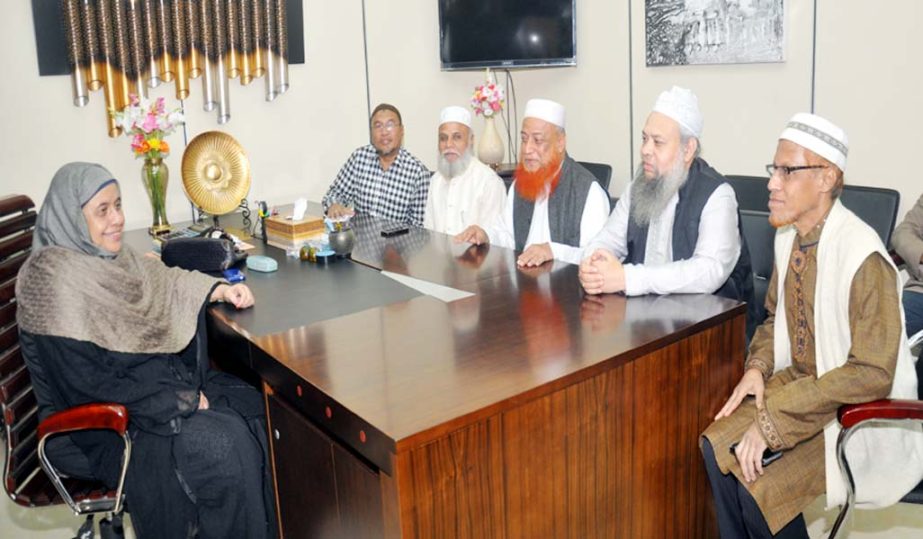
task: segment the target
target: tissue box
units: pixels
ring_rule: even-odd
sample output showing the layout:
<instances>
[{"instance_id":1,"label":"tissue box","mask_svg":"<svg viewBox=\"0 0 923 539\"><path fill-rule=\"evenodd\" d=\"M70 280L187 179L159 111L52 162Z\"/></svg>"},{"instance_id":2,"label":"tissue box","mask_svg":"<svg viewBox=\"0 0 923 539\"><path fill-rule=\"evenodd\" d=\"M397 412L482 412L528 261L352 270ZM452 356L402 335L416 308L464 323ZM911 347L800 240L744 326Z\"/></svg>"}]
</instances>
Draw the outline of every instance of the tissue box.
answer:
<instances>
[{"instance_id":1,"label":"tissue box","mask_svg":"<svg viewBox=\"0 0 923 539\"><path fill-rule=\"evenodd\" d=\"M264 222L268 242L281 248L288 249L300 248L306 241L319 238L325 231L325 227L323 217L306 215L303 219L297 220L277 215L266 218Z\"/></svg>"}]
</instances>

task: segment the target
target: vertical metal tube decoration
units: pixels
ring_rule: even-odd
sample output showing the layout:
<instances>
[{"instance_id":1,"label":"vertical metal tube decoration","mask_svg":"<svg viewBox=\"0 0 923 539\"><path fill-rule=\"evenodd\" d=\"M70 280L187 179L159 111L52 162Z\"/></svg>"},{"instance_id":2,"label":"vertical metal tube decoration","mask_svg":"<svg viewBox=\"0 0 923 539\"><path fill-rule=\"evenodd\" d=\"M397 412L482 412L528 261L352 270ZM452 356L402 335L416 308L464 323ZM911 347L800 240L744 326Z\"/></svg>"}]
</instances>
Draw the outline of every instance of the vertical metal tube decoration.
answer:
<instances>
[{"instance_id":1,"label":"vertical metal tube decoration","mask_svg":"<svg viewBox=\"0 0 923 539\"><path fill-rule=\"evenodd\" d=\"M220 125L225 123L230 119L229 93L229 85L227 69L227 55L228 51L226 10L224 8L226 0L213 0L214 33L215 53L215 71L216 75L215 86L218 108L217 120Z\"/></svg>"},{"instance_id":2,"label":"vertical metal tube decoration","mask_svg":"<svg viewBox=\"0 0 923 539\"><path fill-rule=\"evenodd\" d=\"M240 42L240 29L239 25L240 17L238 12L240 4L238 0L229 0L226 4L226 42L227 40L226 69L228 78L237 78L240 74L240 62L239 58Z\"/></svg>"},{"instance_id":3,"label":"vertical metal tube decoration","mask_svg":"<svg viewBox=\"0 0 923 539\"><path fill-rule=\"evenodd\" d=\"M240 72L241 85L248 85L254 77L253 53L255 48L252 19L253 15L252 6L252 0L231 0L239 4L238 12L240 19L240 50L239 54Z\"/></svg>"},{"instance_id":4,"label":"vertical metal tube decoration","mask_svg":"<svg viewBox=\"0 0 923 539\"><path fill-rule=\"evenodd\" d=\"M201 54L203 70L203 109L206 111L213 111L216 105L215 82L215 58L214 35L212 24L212 17L211 0L200 0L199 5L200 39L201 37Z\"/></svg>"},{"instance_id":5,"label":"vertical metal tube decoration","mask_svg":"<svg viewBox=\"0 0 923 539\"><path fill-rule=\"evenodd\" d=\"M173 81L175 74L175 69L173 59L173 40L172 35L171 12L169 4L169 0L158 0L155 5L156 13L155 19L159 35L159 40L158 44L161 78L165 82L169 82Z\"/></svg>"},{"instance_id":6,"label":"vertical metal tube decoration","mask_svg":"<svg viewBox=\"0 0 923 539\"><path fill-rule=\"evenodd\" d=\"M82 0L81 5L81 23L85 40L86 51L88 60L87 73L87 85L90 90L95 91L103 87L104 83L103 79L104 75L104 64L102 60L97 29L98 27L98 21L96 13L96 5L94 0Z\"/></svg>"},{"instance_id":7,"label":"vertical metal tube decoration","mask_svg":"<svg viewBox=\"0 0 923 539\"><path fill-rule=\"evenodd\" d=\"M120 0L110 0L110 12L113 24L113 42L115 57L116 74L118 78L117 92L120 105L116 110L120 109L130 103L130 95L135 92L132 87L133 75L130 64L128 29L129 23L127 17L124 3Z\"/></svg>"},{"instance_id":8,"label":"vertical metal tube decoration","mask_svg":"<svg viewBox=\"0 0 923 539\"><path fill-rule=\"evenodd\" d=\"M260 0L264 7L265 15L263 22L265 44L261 46L262 51L264 55L265 73L265 101L271 101L279 94L278 85L278 64L274 50L277 46L275 22L276 24L275 9L276 5L275 0Z\"/></svg>"},{"instance_id":9,"label":"vertical metal tube decoration","mask_svg":"<svg viewBox=\"0 0 923 539\"><path fill-rule=\"evenodd\" d=\"M159 60L159 54L161 54L160 39L156 17L156 11L154 7L154 0L142 0L143 21L146 60L148 84L150 88L155 88L162 82L161 71L161 64Z\"/></svg>"},{"instance_id":10,"label":"vertical metal tube decoration","mask_svg":"<svg viewBox=\"0 0 923 539\"><path fill-rule=\"evenodd\" d=\"M172 48L174 56L176 74L175 79L176 96L178 100L183 100L187 98L189 94L189 84L188 61L190 55L186 21L186 0L173 0L171 8L171 24L172 28L173 44Z\"/></svg>"},{"instance_id":11,"label":"vertical metal tube decoration","mask_svg":"<svg viewBox=\"0 0 923 539\"><path fill-rule=\"evenodd\" d=\"M145 48L145 43L141 0L128 0L126 7L126 14L128 22L129 52L130 69L133 91L137 96L147 98L147 93L146 73L147 67L145 63L147 59Z\"/></svg>"},{"instance_id":12,"label":"vertical metal tube decoration","mask_svg":"<svg viewBox=\"0 0 923 539\"><path fill-rule=\"evenodd\" d=\"M201 49L202 51L201 27L199 21L200 10L199 9L199 0L186 0L185 6L186 14L186 30L189 48L188 69L189 78L198 78L202 72L202 68Z\"/></svg>"},{"instance_id":13,"label":"vertical metal tube decoration","mask_svg":"<svg viewBox=\"0 0 923 539\"><path fill-rule=\"evenodd\" d=\"M110 113L121 110L130 103L132 94L146 99L149 87L155 87L162 82L175 81L176 98L183 100L190 96L189 79L202 75L203 107L207 112L217 109L217 121L222 124L230 120L229 79L240 77L241 85L248 85L254 78L266 76L265 99L270 102L289 88L286 0L60 0L64 26L64 38L71 70L73 101L77 107L87 104L90 90L103 90L106 105L108 134L113 137L121 133Z\"/></svg>"},{"instance_id":14,"label":"vertical metal tube decoration","mask_svg":"<svg viewBox=\"0 0 923 539\"><path fill-rule=\"evenodd\" d=\"M108 131L111 137L119 136L121 130L115 125L115 121L109 112L120 110L124 107L126 103L120 103L117 89L119 82L115 63L114 34L109 6L109 0L101 0L96 13L100 42L100 56L102 63L102 82L105 96Z\"/></svg>"},{"instance_id":15,"label":"vertical metal tube decoration","mask_svg":"<svg viewBox=\"0 0 923 539\"><path fill-rule=\"evenodd\" d=\"M276 6L275 10L276 20L276 53L278 65L278 92L281 94L288 90L290 84L288 68L288 42L286 0L276 0Z\"/></svg>"},{"instance_id":16,"label":"vertical metal tube decoration","mask_svg":"<svg viewBox=\"0 0 923 539\"><path fill-rule=\"evenodd\" d=\"M262 0L251 0L251 26L253 37L254 48L251 54L253 70L252 68L253 77L257 78L263 76L265 72L265 67L264 63L266 42L265 37L264 21L266 17L265 9L265 5Z\"/></svg>"},{"instance_id":17,"label":"vertical metal tube decoration","mask_svg":"<svg viewBox=\"0 0 923 539\"><path fill-rule=\"evenodd\" d=\"M79 0L62 0L62 10L64 18L65 42L67 49L68 61L72 74L72 83L73 101L75 106L83 106L87 104L89 99L86 77L88 60L84 46L80 16Z\"/></svg>"}]
</instances>

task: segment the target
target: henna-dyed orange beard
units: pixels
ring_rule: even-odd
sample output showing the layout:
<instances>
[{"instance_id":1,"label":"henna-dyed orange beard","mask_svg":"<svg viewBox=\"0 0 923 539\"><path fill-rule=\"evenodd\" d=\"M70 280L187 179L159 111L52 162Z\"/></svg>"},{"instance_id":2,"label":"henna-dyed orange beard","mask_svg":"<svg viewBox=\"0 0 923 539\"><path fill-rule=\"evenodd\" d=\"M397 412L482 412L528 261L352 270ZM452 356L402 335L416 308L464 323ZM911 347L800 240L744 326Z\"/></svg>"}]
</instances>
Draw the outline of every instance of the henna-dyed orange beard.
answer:
<instances>
[{"instance_id":1,"label":"henna-dyed orange beard","mask_svg":"<svg viewBox=\"0 0 923 539\"><path fill-rule=\"evenodd\" d=\"M560 180L561 168L564 156L563 152L553 156L550 162L531 172L525 169L522 159L518 164L514 174L516 192L523 198L531 202L536 201L539 196L543 194L546 186L550 184L549 196L556 188Z\"/></svg>"}]
</instances>

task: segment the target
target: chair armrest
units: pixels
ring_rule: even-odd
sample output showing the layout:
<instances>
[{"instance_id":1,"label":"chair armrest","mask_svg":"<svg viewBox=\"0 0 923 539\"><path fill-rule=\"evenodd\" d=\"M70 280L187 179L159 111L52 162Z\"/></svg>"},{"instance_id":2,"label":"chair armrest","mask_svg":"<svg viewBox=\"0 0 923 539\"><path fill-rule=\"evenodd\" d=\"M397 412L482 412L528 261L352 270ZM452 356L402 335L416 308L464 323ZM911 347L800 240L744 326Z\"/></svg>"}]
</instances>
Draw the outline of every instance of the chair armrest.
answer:
<instances>
[{"instance_id":1,"label":"chair armrest","mask_svg":"<svg viewBox=\"0 0 923 539\"><path fill-rule=\"evenodd\" d=\"M923 421L923 401L915 400L883 399L866 403L841 406L837 415L842 428L848 429L863 421L870 420L899 420L903 419Z\"/></svg>"},{"instance_id":2,"label":"chair armrest","mask_svg":"<svg viewBox=\"0 0 923 539\"><path fill-rule=\"evenodd\" d=\"M112 430L124 437L128 424L128 412L124 405L109 403L92 403L78 406L52 414L43 420L38 427L38 436L40 440L50 435L80 430L97 429L103 429Z\"/></svg>"}]
</instances>

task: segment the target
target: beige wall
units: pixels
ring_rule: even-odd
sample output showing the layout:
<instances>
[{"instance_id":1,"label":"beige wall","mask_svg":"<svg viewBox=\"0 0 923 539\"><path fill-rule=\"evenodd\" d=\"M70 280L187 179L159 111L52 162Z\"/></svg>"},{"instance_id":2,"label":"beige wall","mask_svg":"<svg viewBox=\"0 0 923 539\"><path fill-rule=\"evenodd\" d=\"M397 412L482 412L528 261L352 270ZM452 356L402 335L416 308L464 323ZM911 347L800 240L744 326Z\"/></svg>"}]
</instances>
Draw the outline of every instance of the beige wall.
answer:
<instances>
[{"instance_id":1,"label":"beige wall","mask_svg":"<svg viewBox=\"0 0 923 539\"><path fill-rule=\"evenodd\" d=\"M772 155L777 134L791 114L811 108L814 1L787 1L785 63L769 64L649 68L644 65L644 1L581 0L577 2L578 67L514 71L520 114L527 99L538 96L559 100L568 107L568 149L577 159L610 163L615 168L611 191L618 196L631 174L641 126L658 92L674 84L686 85L698 93L705 117L704 156L723 173L759 174ZM223 129L239 139L249 154L254 175L250 197L284 203L299 195L319 200L350 151L368 140L361 0L305 0L306 64L290 67L291 90L273 103L264 103L261 79L248 88L231 83L232 121L219 127L212 114L201 111L201 88L197 80L187 103L189 137L206 130ZM923 69L911 37L923 15L923 4L917 0L892 0L885 5L857 0L818 0L815 109L846 128L852 141L848 182L896 188L903 194L902 214L923 190L906 169L920 138L915 127L923 118L919 89L923 84ZM11 2L0 22L0 39L6 84L0 86L2 192L23 192L40 201L55 169L68 160L102 161L122 181L129 226L145 226L150 214L139 181L140 163L130 156L127 139L110 140L103 131L103 95L94 92L87 108L72 107L68 77L38 77L29 2ZM481 72L443 72L439 70L437 4L434 0L365 0L370 101L389 101L401 108L406 124L405 146L432 168L435 164L435 130L439 109L448 104L465 104L474 85L484 77ZM172 220L188 219L189 210L180 185L181 133L170 138L175 151L168 160L172 174L168 203ZM172 97L172 88L161 87L152 94ZM479 135L483 123L477 119L474 128Z\"/></svg>"}]
</instances>

